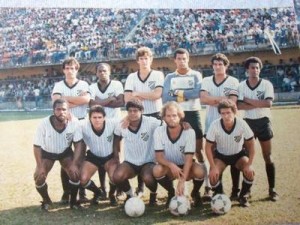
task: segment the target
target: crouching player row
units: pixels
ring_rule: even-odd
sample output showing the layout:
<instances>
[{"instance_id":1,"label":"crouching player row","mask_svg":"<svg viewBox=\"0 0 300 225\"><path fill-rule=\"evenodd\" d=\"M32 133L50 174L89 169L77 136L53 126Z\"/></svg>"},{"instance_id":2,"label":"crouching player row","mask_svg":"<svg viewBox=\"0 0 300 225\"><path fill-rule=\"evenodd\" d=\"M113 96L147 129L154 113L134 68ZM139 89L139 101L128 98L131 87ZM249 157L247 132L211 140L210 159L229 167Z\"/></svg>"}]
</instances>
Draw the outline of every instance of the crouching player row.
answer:
<instances>
[{"instance_id":1,"label":"crouching player row","mask_svg":"<svg viewBox=\"0 0 300 225\"><path fill-rule=\"evenodd\" d=\"M89 115L89 120L82 123L80 128L77 120L68 121L68 105L63 99L57 99L53 105L53 115L44 119L37 131L34 143L34 151L37 165L34 177L37 190L43 198L42 209L48 210L51 200L47 191L46 177L57 159L69 175L72 192L70 203L72 209L81 207L76 200L79 184L95 193L91 203L96 203L101 192L90 179L100 166L103 166L108 173L110 180L110 190L109 197L111 205L118 204L114 195L116 185L127 194L128 198L133 196L133 192L130 186L128 179L132 178L137 175L141 176L150 191L150 205L155 205L156 199L157 181L168 190L168 202L175 193L172 182L175 177L179 179L176 194L180 195L184 193L184 182L192 178L194 182L192 196L196 206L201 204L199 190L203 182L204 170L201 166L193 161L193 156L195 152L195 132L191 129L183 129L182 125L183 111L177 103L173 102L165 105L162 110L163 118L167 125L162 125L162 121L149 117L143 116L143 104L138 100L129 101L126 106L128 113L127 117L128 125L114 121L105 119L105 112L101 106L92 106ZM122 137L124 141L124 162L119 164L120 142ZM84 161L82 159L87 147L89 148ZM153 144L154 133L159 136ZM72 142L74 143L74 154L71 148ZM158 164L155 165L155 153Z\"/></svg>"}]
</instances>

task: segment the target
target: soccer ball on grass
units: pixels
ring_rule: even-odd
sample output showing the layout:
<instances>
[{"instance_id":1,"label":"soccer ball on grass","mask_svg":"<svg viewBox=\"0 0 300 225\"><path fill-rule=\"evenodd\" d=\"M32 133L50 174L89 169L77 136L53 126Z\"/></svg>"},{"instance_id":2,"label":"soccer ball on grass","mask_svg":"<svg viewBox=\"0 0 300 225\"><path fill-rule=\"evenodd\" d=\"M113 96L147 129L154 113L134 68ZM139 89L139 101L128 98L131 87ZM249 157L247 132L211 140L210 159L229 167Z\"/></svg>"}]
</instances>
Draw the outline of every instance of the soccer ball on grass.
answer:
<instances>
[{"instance_id":1,"label":"soccer ball on grass","mask_svg":"<svg viewBox=\"0 0 300 225\"><path fill-rule=\"evenodd\" d=\"M136 197L132 197L128 199L125 204L125 212L128 216L133 217L137 217L142 216L145 210L145 205L143 201L140 198Z\"/></svg>"},{"instance_id":2,"label":"soccer ball on grass","mask_svg":"<svg viewBox=\"0 0 300 225\"><path fill-rule=\"evenodd\" d=\"M211 203L211 208L213 212L220 215L225 214L231 209L231 202L229 198L229 197L224 194L217 194L212 198Z\"/></svg>"},{"instance_id":3,"label":"soccer ball on grass","mask_svg":"<svg viewBox=\"0 0 300 225\"><path fill-rule=\"evenodd\" d=\"M169 205L169 209L172 214L176 216L180 216L187 215L190 209L190 202L188 198L186 196L182 195L183 196L174 196L171 200Z\"/></svg>"}]
</instances>

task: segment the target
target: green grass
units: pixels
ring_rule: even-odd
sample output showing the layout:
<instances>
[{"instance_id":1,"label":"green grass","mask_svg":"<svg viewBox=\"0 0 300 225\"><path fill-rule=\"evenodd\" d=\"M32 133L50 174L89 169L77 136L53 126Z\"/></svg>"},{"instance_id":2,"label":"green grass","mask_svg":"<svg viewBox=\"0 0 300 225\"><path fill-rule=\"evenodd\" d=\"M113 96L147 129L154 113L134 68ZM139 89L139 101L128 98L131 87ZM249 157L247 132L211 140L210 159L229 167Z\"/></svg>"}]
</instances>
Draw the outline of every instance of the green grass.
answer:
<instances>
[{"instance_id":1,"label":"green grass","mask_svg":"<svg viewBox=\"0 0 300 225\"><path fill-rule=\"evenodd\" d=\"M0 122L5 121L11 121L24 120L28 120L42 118L52 113L51 111L16 111L6 112L1 111L0 114Z\"/></svg>"},{"instance_id":2,"label":"green grass","mask_svg":"<svg viewBox=\"0 0 300 225\"><path fill-rule=\"evenodd\" d=\"M299 186L300 156L299 152L300 140L299 136L300 130L299 122L300 118L299 107L277 107L272 110L273 116L272 122L275 135L273 142L273 158L276 164L276 188L280 196L280 201L275 203L267 200L268 190L264 164L258 143L256 143L257 152L254 163L256 178L252 190L251 208L241 208L235 201L229 213L223 216L216 216L211 212L209 203L205 203L202 209L192 209L188 216L180 217L173 216L164 207L166 192L159 186L158 192L159 206L152 208L146 206L145 214L139 218L130 218L126 216L122 205L115 207L110 207L108 201L102 202L97 206L85 205L83 211L73 211L64 206L55 203L52 210L48 213L42 213L39 209L40 197L35 189L33 178L33 174L35 167L35 162L32 149L32 141L35 131L41 119L36 119L17 121L1 121L0 126L0 159L0 225L13 224L110 224L116 225L143 224L213 224L217 225L238 224L248 225L257 224L300 224L300 201ZM62 191L59 175L60 166L57 162L48 176L49 194L54 202L59 201ZM227 168L223 180L226 194L230 194L231 181ZM144 198L145 203L148 204L148 190ZM97 176L92 179L99 183ZM130 181L135 185L136 178ZM89 191L87 196L91 197Z\"/></svg>"}]
</instances>

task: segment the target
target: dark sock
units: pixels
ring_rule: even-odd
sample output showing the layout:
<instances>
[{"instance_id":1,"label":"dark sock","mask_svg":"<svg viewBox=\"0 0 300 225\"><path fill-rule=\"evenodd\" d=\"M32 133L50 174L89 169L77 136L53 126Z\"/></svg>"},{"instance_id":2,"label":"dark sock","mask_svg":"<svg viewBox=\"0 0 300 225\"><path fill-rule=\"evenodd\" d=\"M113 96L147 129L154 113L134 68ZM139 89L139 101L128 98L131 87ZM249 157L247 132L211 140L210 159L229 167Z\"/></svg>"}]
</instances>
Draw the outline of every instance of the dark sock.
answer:
<instances>
[{"instance_id":1,"label":"dark sock","mask_svg":"<svg viewBox=\"0 0 300 225\"><path fill-rule=\"evenodd\" d=\"M70 187L69 178L67 174L63 168L61 168L61 180L64 193L69 193L70 195Z\"/></svg>"},{"instance_id":2,"label":"dark sock","mask_svg":"<svg viewBox=\"0 0 300 225\"><path fill-rule=\"evenodd\" d=\"M70 186L71 195L70 200L70 205L75 205L77 202L77 195L79 187L80 182L78 182L80 181L76 182L69 180Z\"/></svg>"},{"instance_id":3,"label":"dark sock","mask_svg":"<svg viewBox=\"0 0 300 225\"><path fill-rule=\"evenodd\" d=\"M109 183L110 188L109 192L109 196L114 195L117 188L116 185L110 182Z\"/></svg>"},{"instance_id":4,"label":"dark sock","mask_svg":"<svg viewBox=\"0 0 300 225\"><path fill-rule=\"evenodd\" d=\"M238 192L239 188L240 174L240 172L235 166L231 166L230 169L232 181L232 192Z\"/></svg>"},{"instance_id":5,"label":"dark sock","mask_svg":"<svg viewBox=\"0 0 300 225\"><path fill-rule=\"evenodd\" d=\"M41 196L43 200L43 201L47 202L51 202L48 192L48 187L47 183L44 183L42 186L38 187L36 185L36 189Z\"/></svg>"},{"instance_id":6,"label":"dark sock","mask_svg":"<svg viewBox=\"0 0 300 225\"><path fill-rule=\"evenodd\" d=\"M242 183L242 188L240 193L240 197L242 197L248 193L253 183L253 181L246 180L244 176L244 179Z\"/></svg>"},{"instance_id":7,"label":"dark sock","mask_svg":"<svg viewBox=\"0 0 300 225\"><path fill-rule=\"evenodd\" d=\"M96 194L100 194L100 190L98 188L92 180L90 180L86 186L83 187L95 193Z\"/></svg>"},{"instance_id":8,"label":"dark sock","mask_svg":"<svg viewBox=\"0 0 300 225\"><path fill-rule=\"evenodd\" d=\"M154 179L153 183L152 181L150 185L148 185L150 184L146 185L149 190L153 193L155 193L157 191L157 187L158 185L156 180Z\"/></svg>"},{"instance_id":9,"label":"dark sock","mask_svg":"<svg viewBox=\"0 0 300 225\"><path fill-rule=\"evenodd\" d=\"M223 190L223 186L221 181L219 181L217 185L214 187L212 187L212 189L214 192L214 194L223 194L224 193Z\"/></svg>"},{"instance_id":10,"label":"dark sock","mask_svg":"<svg viewBox=\"0 0 300 225\"><path fill-rule=\"evenodd\" d=\"M104 168L103 167L99 167L98 171L100 184L100 187L102 191L106 191L106 181L105 183L106 177L106 172Z\"/></svg>"},{"instance_id":11,"label":"dark sock","mask_svg":"<svg viewBox=\"0 0 300 225\"><path fill-rule=\"evenodd\" d=\"M269 163L271 164L266 164L266 171L268 180L269 188L270 189L274 189L275 187L275 167L274 163Z\"/></svg>"},{"instance_id":12,"label":"dark sock","mask_svg":"<svg viewBox=\"0 0 300 225\"><path fill-rule=\"evenodd\" d=\"M174 189L172 180L171 180L166 176L164 176L164 177L156 179L159 184L169 192L171 193L175 193L175 189Z\"/></svg>"},{"instance_id":13,"label":"dark sock","mask_svg":"<svg viewBox=\"0 0 300 225\"><path fill-rule=\"evenodd\" d=\"M144 182L140 175L139 174L137 178L138 184L138 190L140 191L144 191Z\"/></svg>"},{"instance_id":14,"label":"dark sock","mask_svg":"<svg viewBox=\"0 0 300 225\"><path fill-rule=\"evenodd\" d=\"M204 181L204 179L200 180L193 179L193 184L194 184L192 192L193 193L199 192L200 189Z\"/></svg>"}]
</instances>

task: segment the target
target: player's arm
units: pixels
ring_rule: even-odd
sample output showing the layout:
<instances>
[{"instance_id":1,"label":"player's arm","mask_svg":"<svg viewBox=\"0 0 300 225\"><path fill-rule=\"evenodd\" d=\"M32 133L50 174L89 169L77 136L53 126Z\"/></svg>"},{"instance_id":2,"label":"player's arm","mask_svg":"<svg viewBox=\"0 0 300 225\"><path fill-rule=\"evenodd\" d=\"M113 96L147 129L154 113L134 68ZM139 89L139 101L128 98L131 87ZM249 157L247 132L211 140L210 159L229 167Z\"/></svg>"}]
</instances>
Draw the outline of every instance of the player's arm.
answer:
<instances>
[{"instance_id":1,"label":"player's arm","mask_svg":"<svg viewBox=\"0 0 300 225\"><path fill-rule=\"evenodd\" d=\"M165 157L164 151L162 150L156 150L155 152L155 156L158 163L170 169L171 172L173 176L173 178L179 179L183 174L182 170L177 165L172 162L167 160Z\"/></svg>"},{"instance_id":2,"label":"player's arm","mask_svg":"<svg viewBox=\"0 0 300 225\"><path fill-rule=\"evenodd\" d=\"M239 110L250 110L256 108L255 106L249 104L244 102L245 101L239 100L238 99L237 106Z\"/></svg>"},{"instance_id":3,"label":"player's arm","mask_svg":"<svg viewBox=\"0 0 300 225\"><path fill-rule=\"evenodd\" d=\"M34 156L36 161L37 166L40 166L42 161L42 158L41 147L36 145L33 145Z\"/></svg>"},{"instance_id":4,"label":"player's arm","mask_svg":"<svg viewBox=\"0 0 300 225\"><path fill-rule=\"evenodd\" d=\"M255 143L253 136L251 139L245 140L245 146L248 152L248 155L249 159L244 172L247 177L253 177L254 175L254 171L252 167L255 154L255 147L254 149Z\"/></svg>"},{"instance_id":5,"label":"player's arm","mask_svg":"<svg viewBox=\"0 0 300 225\"><path fill-rule=\"evenodd\" d=\"M51 95L52 103L56 100L62 98L61 94L56 93Z\"/></svg>"},{"instance_id":6,"label":"player's arm","mask_svg":"<svg viewBox=\"0 0 300 225\"><path fill-rule=\"evenodd\" d=\"M248 160L248 164L250 167L253 163L254 158L255 154L255 142L253 136L251 139L247 140L245 140L245 148L246 148L248 152L249 162Z\"/></svg>"},{"instance_id":7,"label":"player's arm","mask_svg":"<svg viewBox=\"0 0 300 225\"><path fill-rule=\"evenodd\" d=\"M256 108L271 108L272 104L272 99L270 98L265 99L261 100L256 99L252 99L245 97L244 97L243 101L248 104L254 106Z\"/></svg>"},{"instance_id":8,"label":"player's arm","mask_svg":"<svg viewBox=\"0 0 300 225\"><path fill-rule=\"evenodd\" d=\"M114 133L113 144L113 155L114 159L118 160L119 162L119 156L121 145L121 140L122 140L121 136L115 135Z\"/></svg>"},{"instance_id":9,"label":"player's arm","mask_svg":"<svg viewBox=\"0 0 300 225\"><path fill-rule=\"evenodd\" d=\"M120 94L117 96L112 98L114 99L111 101L106 105L107 107L116 108L124 106L125 102L124 101L124 94Z\"/></svg>"},{"instance_id":10,"label":"player's arm","mask_svg":"<svg viewBox=\"0 0 300 225\"><path fill-rule=\"evenodd\" d=\"M178 90L177 92L177 96L185 100L188 99L194 99L199 98L200 90L201 90L201 86L199 78L195 76L194 79L196 85L195 86L192 90Z\"/></svg>"},{"instance_id":11,"label":"player's arm","mask_svg":"<svg viewBox=\"0 0 300 225\"><path fill-rule=\"evenodd\" d=\"M161 87L156 87L153 91L147 92L132 92L132 96L135 97L136 97L148 100L156 100L160 98L161 98L162 94L162 92L163 88Z\"/></svg>"},{"instance_id":12,"label":"player's arm","mask_svg":"<svg viewBox=\"0 0 300 225\"><path fill-rule=\"evenodd\" d=\"M175 96L170 94L171 76L169 75L167 75L165 79L164 83L163 87L164 86L162 93L162 97L163 103L165 103L171 101L175 101L177 100L177 96Z\"/></svg>"},{"instance_id":13,"label":"player's arm","mask_svg":"<svg viewBox=\"0 0 300 225\"><path fill-rule=\"evenodd\" d=\"M90 93L88 92L83 92L79 95L81 96L63 96L64 99L67 100L70 105L70 107L71 107L87 104L90 102Z\"/></svg>"},{"instance_id":14,"label":"player's arm","mask_svg":"<svg viewBox=\"0 0 300 225\"><path fill-rule=\"evenodd\" d=\"M214 143L211 142L206 140L205 145L205 151L208 161L210 165L210 168L215 167L214 159L213 154L214 156L213 152L214 150L213 146L214 148Z\"/></svg>"},{"instance_id":15,"label":"player's arm","mask_svg":"<svg viewBox=\"0 0 300 225\"><path fill-rule=\"evenodd\" d=\"M193 155L195 154L190 153L186 153L185 156L185 160L183 170L182 176L179 178L177 188L177 194L179 195L183 195L184 193L184 185L188 178L190 173L193 161Z\"/></svg>"},{"instance_id":16,"label":"player's arm","mask_svg":"<svg viewBox=\"0 0 300 225\"><path fill-rule=\"evenodd\" d=\"M212 96L206 91L202 90L201 92L200 90L200 98L201 104L203 104L217 107L220 102L221 101L225 99L227 99L227 97L225 96Z\"/></svg>"},{"instance_id":17,"label":"player's arm","mask_svg":"<svg viewBox=\"0 0 300 225\"><path fill-rule=\"evenodd\" d=\"M84 155L86 150L86 146L84 142L82 141L84 140L81 140L77 142L74 142L74 150L73 163L79 167L80 167L80 165L82 161L83 155Z\"/></svg>"}]
</instances>

